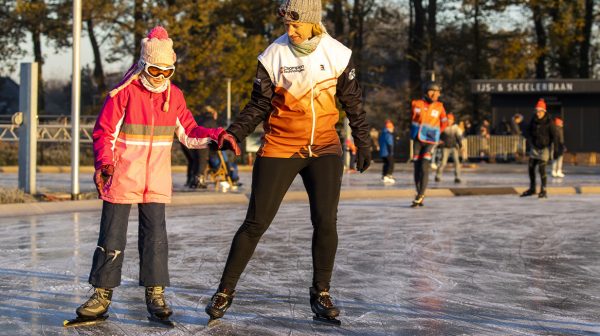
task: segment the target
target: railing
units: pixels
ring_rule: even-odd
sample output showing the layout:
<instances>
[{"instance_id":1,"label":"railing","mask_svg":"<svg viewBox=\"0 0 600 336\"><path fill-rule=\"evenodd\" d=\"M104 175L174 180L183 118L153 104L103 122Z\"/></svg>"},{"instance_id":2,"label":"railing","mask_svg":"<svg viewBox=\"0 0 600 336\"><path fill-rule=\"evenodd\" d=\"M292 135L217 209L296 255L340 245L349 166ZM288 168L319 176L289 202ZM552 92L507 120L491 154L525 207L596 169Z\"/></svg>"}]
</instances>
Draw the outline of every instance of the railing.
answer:
<instances>
[{"instance_id":1,"label":"railing","mask_svg":"<svg viewBox=\"0 0 600 336\"><path fill-rule=\"evenodd\" d=\"M478 159L498 161L510 161L523 156L526 154L526 140L523 136L501 135L494 135L486 137L474 135L466 136L466 145L467 157L470 159Z\"/></svg>"},{"instance_id":2,"label":"railing","mask_svg":"<svg viewBox=\"0 0 600 336\"><path fill-rule=\"evenodd\" d=\"M10 124L0 124L0 141L14 142L18 142L19 139L18 134L18 126Z\"/></svg>"},{"instance_id":3,"label":"railing","mask_svg":"<svg viewBox=\"0 0 600 336\"><path fill-rule=\"evenodd\" d=\"M37 126L37 141L47 143L66 143L71 142L71 125L43 124ZM18 130L18 126L11 124L0 124L0 141L7 142L19 142ZM80 125L80 143L92 143L92 133L94 125L92 124L88 124L84 125Z\"/></svg>"}]
</instances>

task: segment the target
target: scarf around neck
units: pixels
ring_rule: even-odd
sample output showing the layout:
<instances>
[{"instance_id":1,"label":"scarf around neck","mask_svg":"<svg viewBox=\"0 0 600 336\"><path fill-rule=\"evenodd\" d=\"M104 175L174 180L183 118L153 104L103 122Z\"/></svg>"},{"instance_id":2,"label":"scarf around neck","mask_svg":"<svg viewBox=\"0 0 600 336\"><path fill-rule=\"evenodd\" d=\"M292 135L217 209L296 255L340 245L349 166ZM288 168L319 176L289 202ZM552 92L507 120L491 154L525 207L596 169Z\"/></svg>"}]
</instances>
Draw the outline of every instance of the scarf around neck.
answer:
<instances>
[{"instance_id":1,"label":"scarf around neck","mask_svg":"<svg viewBox=\"0 0 600 336\"><path fill-rule=\"evenodd\" d=\"M162 93L167 90L170 84L170 79L168 79L159 87L154 87L147 79L144 75L140 75L140 80L144 87L149 91L155 93Z\"/></svg>"},{"instance_id":2,"label":"scarf around neck","mask_svg":"<svg viewBox=\"0 0 600 336\"><path fill-rule=\"evenodd\" d=\"M313 37L299 44L296 44L289 40L289 45L292 52L296 57L301 57L306 56L310 54L315 51L323 35L322 34Z\"/></svg>"}]
</instances>

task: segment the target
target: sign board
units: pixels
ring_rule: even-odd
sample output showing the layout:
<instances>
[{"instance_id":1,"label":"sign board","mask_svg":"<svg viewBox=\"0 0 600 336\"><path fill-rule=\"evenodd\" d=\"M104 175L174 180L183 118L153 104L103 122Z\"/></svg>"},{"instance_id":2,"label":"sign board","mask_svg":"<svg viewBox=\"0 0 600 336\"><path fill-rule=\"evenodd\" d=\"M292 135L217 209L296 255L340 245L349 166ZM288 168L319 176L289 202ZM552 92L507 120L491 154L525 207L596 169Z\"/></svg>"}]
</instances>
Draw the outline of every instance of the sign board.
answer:
<instances>
[{"instance_id":1,"label":"sign board","mask_svg":"<svg viewBox=\"0 0 600 336\"><path fill-rule=\"evenodd\" d=\"M600 93L600 80L570 79L557 79L555 80L550 79L546 80L471 80L471 92L475 94L483 94L487 93L496 94L525 94L538 93L561 94L596 93Z\"/></svg>"}]
</instances>

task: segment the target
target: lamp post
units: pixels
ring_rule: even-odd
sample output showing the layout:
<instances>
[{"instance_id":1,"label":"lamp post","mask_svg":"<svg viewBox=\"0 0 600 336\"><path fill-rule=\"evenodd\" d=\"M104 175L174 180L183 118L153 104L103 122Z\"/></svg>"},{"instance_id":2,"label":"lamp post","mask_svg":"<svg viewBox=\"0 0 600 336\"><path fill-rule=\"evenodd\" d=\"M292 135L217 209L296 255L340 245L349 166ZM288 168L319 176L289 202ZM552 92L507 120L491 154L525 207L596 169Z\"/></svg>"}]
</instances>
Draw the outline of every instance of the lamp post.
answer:
<instances>
[{"instance_id":1,"label":"lamp post","mask_svg":"<svg viewBox=\"0 0 600 336\"><path fill-rule=\"evenodd\" d=\"M231 84L232 78L228 77L227 79L226 77L227 85L227 128L231 123Z\"/></svg>"},{"instance_id":2,"label":"lamp post","mask_svg":"<svg viewBox=\"0 0 600 336\"><path fill-rule=\"evenodd\" d=\"M80 64L80 52L81 30L82 23L81 10L81 0L73 0L73 32L72 65L72 87L71 110L71 171L71 195L72 199L78 199L80 195L79 180L79 174L80 130L80 85L81 81Z\"/></svg>"}]
</instances>

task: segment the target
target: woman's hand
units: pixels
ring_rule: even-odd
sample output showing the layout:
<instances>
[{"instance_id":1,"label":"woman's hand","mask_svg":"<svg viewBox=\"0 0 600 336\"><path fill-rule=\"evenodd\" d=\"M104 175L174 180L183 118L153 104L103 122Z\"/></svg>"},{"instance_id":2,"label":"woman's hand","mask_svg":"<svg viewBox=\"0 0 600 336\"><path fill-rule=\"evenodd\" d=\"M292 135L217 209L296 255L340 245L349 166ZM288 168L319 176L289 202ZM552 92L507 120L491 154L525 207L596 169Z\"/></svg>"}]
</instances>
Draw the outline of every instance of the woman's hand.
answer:
<instances>
[{"instance_id":1,"label":"woman's hand","mask_svg":"<svg viewBox=\"0 0 600 336\"><path fill-rule=\"evenodd\" d=\"M219 134L217 142L219 151L220 150L232 150L235 154L237 156L241 155L241 150L238 145L237 143L237 139L231 134L224 130Z\"/></svg>"}]
</instances>

